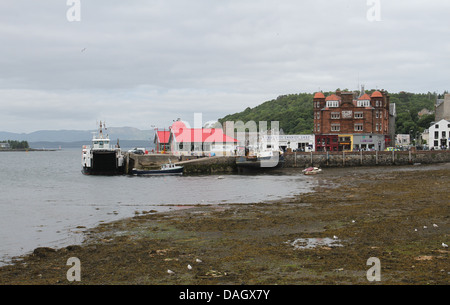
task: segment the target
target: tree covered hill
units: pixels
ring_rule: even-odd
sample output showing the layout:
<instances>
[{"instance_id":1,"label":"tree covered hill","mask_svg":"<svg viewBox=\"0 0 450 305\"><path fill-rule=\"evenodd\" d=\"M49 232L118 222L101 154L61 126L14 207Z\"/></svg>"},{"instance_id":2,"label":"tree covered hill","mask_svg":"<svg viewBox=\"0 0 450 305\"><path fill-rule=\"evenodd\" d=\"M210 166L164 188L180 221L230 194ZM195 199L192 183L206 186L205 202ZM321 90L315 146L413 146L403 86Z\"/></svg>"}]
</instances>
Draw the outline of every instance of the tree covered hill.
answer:
<instances>
[{"instance_id":1,"label":"tree covered hill","mask_svg":"<svg viewBox=\"0 0 450 305\"><path fill-rule=\"evenodd\" d=\"M267 101L253 108L247 107L244 111L237 113L228 115L218 120L222 124L227 121L243 121L244 123L250 121L266 121L270 124L271 121L278 121L280 129L286 134L311 134L313 130L313 93L299 93L280 96L273 100ZM400 93L389 93L390 97L390 102L396 104L397 117L396 120L396 133L409 133L421 132L429 127L434 118L434 114L430 115L426 115L421 118L417 114L424 108L434 112L436 99L443 98L443 94L439 94L435 92L422 93L418 93L398 92ZM326 96L336 92L323 92ZM375 90L365 92L370 94Z\"/></svg>"}]
</instances>

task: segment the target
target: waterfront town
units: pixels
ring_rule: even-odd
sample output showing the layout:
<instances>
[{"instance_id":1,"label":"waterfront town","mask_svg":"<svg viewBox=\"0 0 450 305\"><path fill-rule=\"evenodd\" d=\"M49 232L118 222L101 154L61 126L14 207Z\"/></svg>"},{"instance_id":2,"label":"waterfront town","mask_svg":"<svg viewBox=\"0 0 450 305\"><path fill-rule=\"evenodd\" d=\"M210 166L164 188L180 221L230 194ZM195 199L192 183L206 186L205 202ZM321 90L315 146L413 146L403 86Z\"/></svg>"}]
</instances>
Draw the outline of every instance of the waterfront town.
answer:
<instances>
[{"instance_id":1,"label":"waterfront town","mask_svg":"<svg viewBox=\"0 0 450 305\"><path fill-rule=\"evenodd\" d=\"M404 285L443 286L450 284L450 191L450 46L449 1L288 1L68 1L1 1L0 134L0 179L2 187L0 206L0 283L17 299L13 285L114 285L114 289L137 284L147 295L171 304L253 302L282 304L302 301L316 284L321 291L340 285ZM320 300L336 300L341 295L321 292ZM427 301L438 301L445 293L427 294ZM400 302L418 295L397 293ZM96 296L116 298L117 294L101 294ZM385 296L370 294L371 300Z\"/></svg>"},{"instance_id":2,"label":"waterfront town","mask_svg":"<svg viewBox=\"0 0 450 305\"><path fill-rule=\"evenodd\" d=\"M368 95L363 88L359 93L347 91L337 91L333 94L326 96L321 92L316 92L313 97L314 121L313 134L301 134L297 135L277 133L276 141L279 149L285 152L308 152L312 151L321 152L407 150L440 150L449 148L450 136L450 94L445 94L444 99L437 99L435 107L435 121L421 134L397 134L395 129L396 109L395 104L390 102L390 95L384 90L377 90ZM255 132L239 129L228 125L236 122L225 122L223 128L191 128L178 119L170 128L156 130L154 141L156 153L171 153L177 156L186 155L235 155L239 146L257 146L267 148L273 138L270 130L262 135Z\"/></svg>"}]
</instances>

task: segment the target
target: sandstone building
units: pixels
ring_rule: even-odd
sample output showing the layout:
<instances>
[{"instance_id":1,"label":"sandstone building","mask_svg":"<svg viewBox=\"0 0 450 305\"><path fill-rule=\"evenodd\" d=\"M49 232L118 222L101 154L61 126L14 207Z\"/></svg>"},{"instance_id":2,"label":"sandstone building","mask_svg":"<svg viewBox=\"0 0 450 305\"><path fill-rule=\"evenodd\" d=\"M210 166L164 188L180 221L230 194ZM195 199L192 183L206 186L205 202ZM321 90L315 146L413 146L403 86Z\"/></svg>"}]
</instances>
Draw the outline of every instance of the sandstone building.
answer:
<instances>
[{"instance_id":1,"label":"sandstone building","mask_svg":"<svg viewBox=\"0 0 450 305\"><path fill-rule=\"evenodd\" d=\"M326 97L322 92L317 92L314 96L313 100L314 118L314 130L316 145L316 151L371 150L384 150L385 147L394 146L394 133L392 120L394 120L395 114L395 108L390 105L389 95L384 91L375 91L370 95L365 93L364 88L358 97L355 92L343 92L339 91Z\"/></svg>"}]
</instances>

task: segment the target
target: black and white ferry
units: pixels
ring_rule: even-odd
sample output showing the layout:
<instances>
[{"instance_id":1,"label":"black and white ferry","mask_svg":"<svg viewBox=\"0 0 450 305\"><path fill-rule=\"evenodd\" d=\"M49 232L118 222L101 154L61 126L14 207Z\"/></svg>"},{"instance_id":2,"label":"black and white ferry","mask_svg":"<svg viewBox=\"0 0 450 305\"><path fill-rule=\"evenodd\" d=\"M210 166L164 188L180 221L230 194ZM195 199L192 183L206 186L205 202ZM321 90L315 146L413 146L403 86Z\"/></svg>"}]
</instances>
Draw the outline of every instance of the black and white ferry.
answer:
<instances>
[{"instance_id":1,"label":"black and white ferry","mask_svg":"<svg viewBox=\"0 0 450 305\"><path fill-rule=\"evenodd\" d=\"M109 136L103 133L103 128L106 129L105 125L100 122L98 133L93 135L92 146L84 145L82 151L82 173L88 175L119 175L124 174L125 164L125 160L118 143L113 147L111 146Z\"/></svg>"}]
</instances>

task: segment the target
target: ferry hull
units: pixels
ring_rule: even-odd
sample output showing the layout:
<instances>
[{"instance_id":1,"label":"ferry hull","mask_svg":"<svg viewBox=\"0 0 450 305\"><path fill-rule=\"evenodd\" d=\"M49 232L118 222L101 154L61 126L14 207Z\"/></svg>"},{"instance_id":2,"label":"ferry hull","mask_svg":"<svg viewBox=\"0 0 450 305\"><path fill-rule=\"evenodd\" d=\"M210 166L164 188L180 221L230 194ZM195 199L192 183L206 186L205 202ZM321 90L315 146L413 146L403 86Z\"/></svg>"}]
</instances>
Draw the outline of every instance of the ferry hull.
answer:
<instances>
[{"instance_id":1,"label":"ferry hull","mask_svg":"<svg viewBox=\"0 0 450 305\"><path fill-rule=\"evenodd\" d=\"M90 168L84 167L83 167L81 171L83 175L101 175L105 176L122 175L124 174L124 169L120 168L112 170L98 170Z\"/></svg>"},{"instance_id":2,"label":"ferry hull","mask_svg":"<svg viewBox=\"0 0 450 305\"><path fill-rule=\"evenodd\" d=\"M96 151L92 153L92 162L90 167L86 166L82 166L82 173L86 175L120 175L124 174L124 166L118 166L118 160L115 151Z\"/></svg>"},{"instance_id":3,"label":"ferry hull","mask_svg":"<svg viewBox=\"0 0 450 305\"><path fill-rule=\"evenodd\" d=\"M103 132L104 123L100 122L98 135L92 137L92 147L90 146L84 145L82 151L82 158L81 162L82 168L82 173L88 175L119 175L124 174L125 167L124 164L124 158L120 150L119 141L114 149L111 147L108 135L104 135Z\"/></svg>"}]
</instances>

